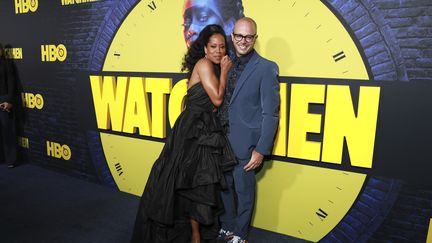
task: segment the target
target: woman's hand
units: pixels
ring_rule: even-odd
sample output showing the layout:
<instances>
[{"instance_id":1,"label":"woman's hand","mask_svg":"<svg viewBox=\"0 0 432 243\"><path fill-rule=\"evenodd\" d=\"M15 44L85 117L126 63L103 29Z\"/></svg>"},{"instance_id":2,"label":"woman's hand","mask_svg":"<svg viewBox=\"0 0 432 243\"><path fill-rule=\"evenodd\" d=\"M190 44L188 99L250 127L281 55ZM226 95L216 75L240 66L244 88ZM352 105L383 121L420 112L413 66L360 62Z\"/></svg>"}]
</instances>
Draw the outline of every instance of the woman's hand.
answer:
<instances>
[{"instance_id":1,"label":"woman's hand","mask_svg":"<svg viewBox=\"0 0 432 243\"><path fill-rule=\"evenodd\" d=\"M232 62L228 55L225 55L221 60L220 67L221 65L221 73L228 73L228 72L232 66Z\"/></svg>"}]
</instances>

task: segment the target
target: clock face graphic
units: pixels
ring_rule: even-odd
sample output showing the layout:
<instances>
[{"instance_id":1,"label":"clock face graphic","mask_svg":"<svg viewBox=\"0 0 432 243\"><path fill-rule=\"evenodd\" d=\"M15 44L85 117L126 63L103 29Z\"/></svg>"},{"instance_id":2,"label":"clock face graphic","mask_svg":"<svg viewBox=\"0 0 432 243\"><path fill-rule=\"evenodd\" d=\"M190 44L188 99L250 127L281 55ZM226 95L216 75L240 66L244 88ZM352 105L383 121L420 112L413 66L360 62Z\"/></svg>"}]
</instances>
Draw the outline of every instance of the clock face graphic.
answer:
<instances>
[{"instance_id":1,"label":"clock face graphic","mask_svg":"<svg viewBox=\"0 0 432 243\"><path fill-rule=\"evenodd\" d=\"M355 38L347 29L335 11L325 2L317 0L298 1L294 0L277 0L261 1L243 0L244 14L255 19L258 24L258 39L255 49L263 56L276 62L280 68L281 84L282 109L281 121L286 121L289 87L283 81L295 77L367 80L371 79L369 64ZM267 161L257 175L257 197L252 226L316 242L328 234L344 217L355 202L367 180L367 174L357 173L294 163L284 158L285 148L278 152L280 146L276 146L274 153L280 158ZM150 76L179 73L182 58L187 49L183 34L183 1L167 1L140 1L132 7L123 20L118 26L105 55L102 71L113 72L132 72ZM162 140L152 140L101 131L100 137L107 165L119 190L140 196L151 168L163 147ZM278 133L287 133L287 122L280 122ZM186 85L180 86L186 93ZM276 141L283 145L285 141Z\"/></svg>"}]
</instances>

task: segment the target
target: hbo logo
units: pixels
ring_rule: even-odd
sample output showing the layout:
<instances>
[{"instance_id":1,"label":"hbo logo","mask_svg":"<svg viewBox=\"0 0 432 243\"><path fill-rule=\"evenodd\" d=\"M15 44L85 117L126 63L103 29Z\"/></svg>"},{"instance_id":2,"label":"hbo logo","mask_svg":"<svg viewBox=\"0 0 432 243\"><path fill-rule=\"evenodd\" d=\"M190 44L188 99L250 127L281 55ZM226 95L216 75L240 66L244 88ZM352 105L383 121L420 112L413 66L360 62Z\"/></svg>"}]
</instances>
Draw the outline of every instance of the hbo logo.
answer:
<instances>
[{"instance_id":1,"label":"hbo logo","mask_svg":"<svg viewBox=\"0 0 432 243\"><path fill-rule=\"evenodd\" d=\"M41 58L43 62L52 62L57 61L57 60L61 62L65 61L65 60L67 56L67 51L66 47L62 44L56 45L58 46L54 45L48 44L50 45L41 45Z\"/></svg>"},{"instance_id":2,"label":"hbo logo","mask_svg":"<svg viewBox=\"0 0 432 243\"><path fill-rule=\"evenodd\" d=\"M29 11L34 12L36 11L39 5L38 0L15 0L15 14L17 14L28 13Z\"/></svg>"},{"instance_id":3,"label":"hbo logo","mask_svg":"<svg viewBox=\"0 0 432 243\"><path fill-rule=\"evenodd\" d=\"M39 110L43 108L44 104L44 100L42 95L41 94L23 93L22 92L22 97L23 107L29 108L31 109L35 108L39 109Z\"/></svg>"},{"instance_id":4,"label":"hbo logo","mask_svg":"<svg viewBox=\"0 0 432 243\"><path fill-rule=\"evenodd\" d=\"M46 141L47 153L48 156L60 159L61 158L65 160L69 160L71 157L71 150L68 145L65 144L63 145L54 142Z\"/></svg>"}]
</instances>

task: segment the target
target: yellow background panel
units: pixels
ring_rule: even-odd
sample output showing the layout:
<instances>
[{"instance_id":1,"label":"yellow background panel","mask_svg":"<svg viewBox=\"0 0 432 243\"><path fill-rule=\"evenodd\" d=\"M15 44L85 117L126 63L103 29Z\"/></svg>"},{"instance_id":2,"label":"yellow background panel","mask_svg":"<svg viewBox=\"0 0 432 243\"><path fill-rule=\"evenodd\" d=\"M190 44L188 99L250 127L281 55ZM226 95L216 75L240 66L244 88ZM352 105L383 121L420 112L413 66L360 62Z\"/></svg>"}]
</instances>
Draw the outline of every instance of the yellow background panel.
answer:
<instances>
[{"instance_id":1,"label":"yellow background panel","mask_svg":"<svg viewBox=\"0 0 432 243\"><path fill-rule=\"evenodd\" d=\"M257 187L256 208L253 220L253 226L313 241L318 241L337 225L337 224L345 215L356 199L366 178L366 175L355 173L284 162L274 160L265 162L263 168L257 175ZM329 214L322 222L316 213L320 208Z\"/></svg>"}]
</instances>

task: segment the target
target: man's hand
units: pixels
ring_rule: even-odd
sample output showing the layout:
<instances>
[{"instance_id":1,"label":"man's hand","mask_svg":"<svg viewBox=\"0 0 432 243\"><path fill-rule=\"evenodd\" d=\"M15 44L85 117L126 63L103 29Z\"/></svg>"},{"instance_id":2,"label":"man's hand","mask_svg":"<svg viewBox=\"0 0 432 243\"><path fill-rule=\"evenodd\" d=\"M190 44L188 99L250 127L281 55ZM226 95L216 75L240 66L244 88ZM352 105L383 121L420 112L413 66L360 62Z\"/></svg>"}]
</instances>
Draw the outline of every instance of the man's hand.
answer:
<instances>
[{"instance_id":1,"label":"man's hand","mask_svg":"<svg viewBox=\"0 0 432 243\"><path fill-rule=\"evenodd\" d=\"M262 164L264 156L258 152L254 150L252 152L251 160L244 166L244 170L248 171L253 170L260 166Z\"/></svg>"}]
</instances>

